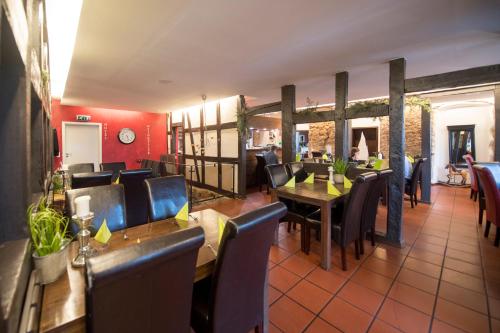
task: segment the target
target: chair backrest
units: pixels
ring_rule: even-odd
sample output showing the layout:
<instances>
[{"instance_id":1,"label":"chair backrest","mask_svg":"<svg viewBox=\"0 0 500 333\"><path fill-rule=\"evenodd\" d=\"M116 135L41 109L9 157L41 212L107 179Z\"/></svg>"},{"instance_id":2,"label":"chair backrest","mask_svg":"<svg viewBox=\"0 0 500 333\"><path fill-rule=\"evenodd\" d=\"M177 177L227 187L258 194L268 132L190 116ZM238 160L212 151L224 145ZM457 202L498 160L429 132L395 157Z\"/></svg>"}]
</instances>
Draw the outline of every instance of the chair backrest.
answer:
<instances>
[{"instance_id":1,"label":"chair backrest","mask_svg":"<svg viewBox=\"0 0 500 333\"><path fill-rule=\"evenodd\" d=\"M111 162L107 163L101 163L100 166L100 170L103 171L113 171L113 174L112 181L116 181L118 177L121 170L126 170L126 166L125 162Z\"/></svg>"},{"instance_id":2,"label":"chair backrest","mask_svg":"<svg viewBox=\"0 0 500 333\"><path fill-rule=\"evenodd\" d=\"M290 178L287 172L286 168L284 164L273 164L269 165L266 165L265 168L268 179L268 183L271 188L275 189L286 184Z\"/></svg>"},{"instance_id":3,"label":"chair backrest","mask_svg":"<svg viewBox=\"0 0 500 333\"><path fill-rule=\"evenodd\" d=\"M369 189L377 179L377 174L373 172L367 172L356 177L348 197L345 203L341 224L340 246L346 246L355 240L359 238L361 224L361 220L363 212L363 207L366 200Z\"/></svg>"},{"instance_id":4,"label":"chair backrest","mask_svg":"<svg viewBox=\"0 0 500 333\"><path fill-rule=\"evenodd\" d=\"M94 172L94 163L82 163L78 164L73 164L68 166L68 171L69 175L71 175L75 173L83 173Z\"/></svg>"},{"instance_id":5,"label":"chair backrest","mask_svg":"<svg viewBox=\"0 0 500 333\"><path fill-rule=\"evenodd\" d=\"M210 298L209 325L211 332L249 332L263 320L264 288L267 288L265 281L268 262L269 251L273 241L278 222L287 212L286 206L280 202L276 202L229 220L225 226L218 252L212 283Z\"/></svg>"},{"instance_id":6,"label":"chair backrest","mask_svg":"<svg viewBox=\"0 0 500 333\"><path fill-rule=\"evenodd\" d=\"M86 326L88 332L190 332L190 319L193 285L199 248L205 240L202 227L196 227L176 232L98 256L89 258L86 263Z\"/></svg>"},{"instance_id":7,"label":"chair backrest","mask_svg":"<svg viewBox=\"0 0 500 333\"><path fill-rule=\"evenodd\" d=\"M147 223L149 214L147 190L144 180L152 177L151 173L151 169L138 169L136 170L124 170L120 171L120 176L119 181L124 187L126 208L127 212L127 226L130 227Z\"/></svg>"},{"instance_id":8,"label":"chair backrest","mask_svg":"<svg viewBox=\"0 0 500 333\"><path fill-rule=\"evenodd\" d=\"M365 232L371 228L374 225L377 214L378 205L382 194L388 183L389 177L391 177L394 172L390 169L386 169L377 172L377 179L372 182L369 189L363 208L363 213L361 223L361 232Z\"/></svg>"},{"instance_id":9,"label":"chair backrest","mask_svg":"<svg viewBox=\"0 0 500 333\"><path fill-rule=\"evenodd\" d=\"M145 181L147 192L149 207L149 214L151 222L165 219L175 216L188 200L185 180L184 176L180 175L178 176L174 176L154 178L146 179Z\"/></svg>"},{"instance_id":10,"label":"chair backrest","mask_svg":"<svg viewBox=\"0 0 500 333\"><path fill-rule=\"evenodd\" d=\"M160 176L163 177L169 176L176 175L178 174L176 165L174 162L170 162L162 161L161 160L159 170L160 168Z\"/></svg>"},{"instance_id":11,"label":"chair backrest","mask_svg":"<svg viewBox=\"0 0 500 333\"><path fill-rule=\"evenodd\" d=\"M303 163L301 162L292 162L286 164L286 169L290 178L294 176L296 177L296 182L302 182L306 179L308 175L306 171L304 169Z\"/></svg>"},{"instance_id":12,"label":"chair backrest","mask_svg":"<svg viewBox=\"0 0 500 333\"><path fill-rule=\"evenodd\" d=\"M418 183L421 178L422 169L423 163L428 159L426 158L420 158L416 160L413 170L410 182L411 193L415 193L416 189L417 189Z\"/></svg>"},{"instance_id":13,"label":"chair backrest","mask_svg":"<svg viewBox=\"0 0 500 333\"><path fill-rule=\"evenodd\" d=\"M476 175L473 168L473 164L474 160L472 156L468 154L467 153L464 157L465 161L466 161L469 173L471 185L471 187L474 191L478 191L478 185Z\"/></svg>"},{"instance_id":14,"label":"chair backrest","mask_svg":"<svg viewBox=\"0 0 500 333\"><path fill-rule=\"evenodd\" d=\"M497 226L500 226L500 167L481 165L474 165L473 168L475 168L480 179L481 185L484 192L485 199L486 203L486 210L487 220L493 223Z\"/></svg>"},{"instance_id":15,"label":"chair backrest","mask_svg":"<svg viewBox=\"0 0 500 333\"><path fill-rule=\"evenodd\" d=\"M113 171L104 171L100 172L78 173L72 174L71 179L71 187L74 189L106 185L110 185L112 181Z\"/></svg>"},{"instance_id":16,"label":"chair backrest","mask_svg":"<svg viewBox=\"0 0 500 333\"><path fill-rule=\"evenodd\" d=\"M90 211L94 213L93 227L94 231L99 229L104 219L106 219L108 228L112 231L120 230L127 227L126 210L123 185L113 184L111 185L73 189L66 192L65 197L65 215L71 219L72 216L76 214L76 206L74 202L75 198L86 195L90 195ZM71 227L73 234L76 234L79 230L78 226L71 222Z\"/></svg>"},{"instance_id":17,"label":"chair backrest","mask_svg":"<svg viewBox=\"0 0 500 333\"><path fill-rule=\"evenodd\" d=\"M160 177L160 162L158 161L154 161L154 159L151 163L150 168L152 169L152 173L153 177Z\"/></svg>"},{"instance_id":18,"label":"chair backrest","mask_svg":"<svg viewBox=\"0 0 500 333\"><path fill-rule=\"evenodd\" d=\"M312 151L312 157L315 158L321 158L323 154L320 152L316 151Z\"/></svg>"}]
</instances>

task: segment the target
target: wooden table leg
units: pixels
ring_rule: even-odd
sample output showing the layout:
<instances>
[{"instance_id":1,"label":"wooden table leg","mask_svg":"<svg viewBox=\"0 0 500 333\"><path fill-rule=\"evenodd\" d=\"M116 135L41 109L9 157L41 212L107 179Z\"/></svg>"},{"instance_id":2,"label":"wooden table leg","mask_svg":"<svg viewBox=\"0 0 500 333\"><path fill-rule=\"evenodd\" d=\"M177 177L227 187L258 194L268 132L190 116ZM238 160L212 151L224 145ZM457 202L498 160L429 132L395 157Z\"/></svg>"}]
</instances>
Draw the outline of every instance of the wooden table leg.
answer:
<instances>
[{"instance_id":1,"label":"wooden table leg","mask_svg":"<svg viewBox=\"0 0 500 333\"><path fill-rule=\"evenodd\" d=\"M326 270L330 270L331 266L331 203L323 203L321 206L321 267Z\"/></svg>"}]
</instances>

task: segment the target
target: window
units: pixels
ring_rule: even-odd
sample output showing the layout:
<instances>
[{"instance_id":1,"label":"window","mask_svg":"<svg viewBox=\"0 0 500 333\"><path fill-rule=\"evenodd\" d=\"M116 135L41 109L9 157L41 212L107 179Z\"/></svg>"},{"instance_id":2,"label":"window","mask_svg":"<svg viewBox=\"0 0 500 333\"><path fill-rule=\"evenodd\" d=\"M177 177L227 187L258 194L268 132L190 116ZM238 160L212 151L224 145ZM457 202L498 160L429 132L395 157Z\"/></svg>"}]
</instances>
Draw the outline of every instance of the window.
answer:
<instances>
[{"instance_id":1,"label":"window","mask_svg":"<svg viewBox=\"0 0 500 333\"><path fill-rule=\"evenodd\" d=\"M469 150L475 160L475 140L474 129L475 125L462 125L460 126L448 126L449 136L449 158L450 164L453 164L459 167L466 167L467 165L463 157Z\"/></svg>"}]
</instances>

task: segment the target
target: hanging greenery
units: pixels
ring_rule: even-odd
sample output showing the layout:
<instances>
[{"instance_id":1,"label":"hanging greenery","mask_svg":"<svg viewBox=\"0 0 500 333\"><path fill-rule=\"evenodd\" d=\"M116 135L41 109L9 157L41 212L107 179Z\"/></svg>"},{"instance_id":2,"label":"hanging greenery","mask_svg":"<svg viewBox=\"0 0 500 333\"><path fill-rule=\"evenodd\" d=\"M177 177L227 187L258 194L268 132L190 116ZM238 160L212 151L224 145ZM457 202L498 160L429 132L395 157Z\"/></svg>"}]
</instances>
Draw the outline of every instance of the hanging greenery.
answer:
<instances>
[{"instance_id":1,"label":"hanging greenery","mask_svg":"<svg viewBox=\"0 0 500 333\"><path fill-rule=\"evenodd\" d=\"M246 135L248 130L247 125L247 112L245 103L244 99L240 99L241 105L241 107L237 108L237 115L236 113L237 119L237 129L241 137Z\"/></svg>"},{"instance_id":2,"label":"hanging greenery","mask_svg":"<svg viewBox=\"0 0 500 333\"><path fill-rule=\"evenodd\" d=\"M314 102L311 98L307 97L306 100L306 106L305 108L301 110L297 110L297 109L293 111L294 114L307 115L311 114L317 111L318 105L319 104L318 102Z\"/></svg>"},{"instance_id":3,"label":"hanging greenery","mask_svg":"<svg viewBox=\"0 0 500 333\"><path fill-rule=\"evenodd\" d=\"M423 112L424 111L429 113L432 111L431 104L430 100L427 98L423 98L419 96L410 96L406 98L405 99L405 105L410 107L415 106L420 106Z\"/></svg>"},{"instance_id":4,"label":"hanging greenery","mask_svg":"<svg viewBox=\"0 0 500 333\"><path fill-rule=\"evenodd\" d=\"M351 103L347 107L354 112L355 112L371 107L384 106L389 105L389 99L373 99L375 100L370 100ZM429 99L418 96L409 96L405 98L405 106L408 107L419 106L421 107L422 111L428 112L432 112L431 104Z\"/></svg>"}]
</instances>

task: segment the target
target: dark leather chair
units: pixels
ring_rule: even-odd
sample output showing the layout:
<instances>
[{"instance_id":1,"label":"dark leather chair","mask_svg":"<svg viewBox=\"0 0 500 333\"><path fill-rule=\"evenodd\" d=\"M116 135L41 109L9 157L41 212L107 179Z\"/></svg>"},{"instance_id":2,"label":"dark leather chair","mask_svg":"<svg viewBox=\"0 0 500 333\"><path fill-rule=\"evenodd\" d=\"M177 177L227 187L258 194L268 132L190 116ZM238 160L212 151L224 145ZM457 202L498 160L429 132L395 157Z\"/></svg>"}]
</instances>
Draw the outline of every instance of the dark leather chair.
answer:
<instances>
[{"instance_id":1,"label":"dark leather chair","mask_svg":"<svg viewBox=\"0 0 500 333\"><path fill-rule=\"evenodd\" d=\"M312 153L311 153L313 158L322 158L322 154L323 155L321 152L317 151L312 151Z\"/></svg>"},{"instance_id":2,"label":"dark leather chair","mask_svg":"<svg viewBox=\"0 0 500 333\"><path fill-rule=\"evenodd\" d=\"M152 177L151 173L151 169L139 169L135 170L123 170L119 172L119 177L120 184L122 184L124 188L127 217L127 226L130 227L148 223L149 210L148 205L148 199L146 187L144 180Z\"/></svg>"},{"instance_id":3,"label":"dark leather chair","mask_svg":"<svg viewBox=\"0 0 500 333\"><path fill-rule=\"evenodd\" d=\"M68 166L68 174L71 175L75 173L85 173L94 172L94 163L81 163L79 164L73 164Z\"/></svg>"},{"instance_id":4,"label":"dark leather chair","mask_svg":"<svg viewBox=\"0 0 500 333\"><path fill-rule=\"evenodd\" d=\"M337 205L332 212L332 238L341 248L342 269L347 271L346 252L346 247L354 241L355 247L356 259L359 259L359 247L361 220L363 213L363 207L367 197L370 188L377 179L377 174L373 172L367 172L357 177L354 182L350 192L343 205ZM319 229L321 226L321 219L320 210L307 217L304 226L305 231L304 234L305 238L304 242L305 252L308 255L310 247L310 232L311 228Z\"/></svg>"},{"instance_id":5,"label":"dark leather chair","mask_svg":"<svg viewBox=\"0 0 500 333\"><path fill-rule=\"evenodd\" d=\"M76 214L76 206L74 202L75 198L86 195L90 195L90 211L94 213L93 227L93 231L97 231L100 227L104 219L106 219L108 228L112 231L124 229L127 227L126 210L123 185L113 184L112 185L100 186L77 189L73 189L66 192L65 197L65 215L71 219L72 216ZM73 234L76 235L79 230L78 226L73 223L70 224Z\"/></svg>"},{"instance_id":6,"label":"dark leather chair","mask_svg":"<svg viewBox=\"0 0 500 333\"><path fill-rule=\"evenodd\" d=\"M420 158L416 160L413 170L412 175L410 180L406 180L405 185L405 193L410 197L411 207L412 208L417 205L418 201L417 196L417 189L418 189L422 171L422 165L428 158Z\"/></svg>"},{"instance_id":7,"label":"dark leather chair","mask_svg":"<svg viewBox=\"0 0 500 333\"><path fill-rule=\"evenodd\" d=\"M287 207L288 211L287 215L280 220L280 222L288 222L288 227L287 225L288 232L291 232L292 224L296 229L296 224L302 225L304 221L305 216L311 213L314 209L312 209L308 206L298 204L292 200L280 198L280 201L284 203ZM265 169L266 171L269 186L273 189L283 186L287 183L290 179L289 175L284 164L273 164L271 165L266 165ZM304 231L302 227L301 232Z\"/></svg>"},{"instance_id":8,"label":"dark leather chair","mask_svg":"<svg viewBox=\"0 0 500 333\"><path fill-rule=\"evenodd\" d=\"M482 165L474 165L474 167L477 171L485 196L486 204L486 223L484 236L488 237L491 224L492 222L496 227L496 234L494 244L498 248L500 241L500 168L492 168Z\"/></svg>"},{"instance_id":9,"label":"dark leather chair","mask_svg":"<svg viewBox=\"0 0 500 333\"><path fill-rule=\"evenodd\" d=\"M152 161L148 159L143 159L141 162L141 168L151 168L152 166Z\"/></svg>"},{"instance_id":10,"label":"dark leather chair","mask_svg":"<svg viewBox=\"0 0 500 333\"><path fill-rule=\"evenodd\" d=\"M282 203L273 203L227 221L220 244L214 272L211 278L195 284L193 296L192 314L191 321L193 329L198 333L205 332L248 332L254 329L258 332L262 332L265 300L266 277L269 252L274 239L274 233L278 222L286 213L286 206Z\"/></svg>"},{"instance_id":11,"label":"dark leather chair","mask_svg":"<svg viewBox=\"0 0 500 333\"><path fill-rule=\"evenodd\" d=\"M103 171L101 172L80 173L72 174L71 179L71 185L72 189L76 189L88 187L92 187L106 185L110 185L112 181L113 171Z\"/></svg>"},{"instance_id":12,"label":"dark leather chair","mask_svg":"<svg viewBox=\"0 0 500 333\"><path fill-rule=\"evenodd\" d=\"M267 191L269 194L269 186L267 180L265 168L266 164L266 161L263 155L264 154L256 154L257 163L256 168L256 185L259 186L259 190L261 193L262 189L262 185L267 185Z\"/></svg>"},{"instance_id":13,"label":"dark leather chair","mask_svg":"<svg viewBox=\"0 0 500 333\"><path fill-rule=\"evenodd\" d=\"M100 166L100 170L103 171L113 171L112 182L115 182L119 176L120 171L122 170L126 170L126 166L125 162L112 162L108 163L101 163Z\"/></svg>"},{"instance_id":14,"label":"dark leather chair","mask_svg":"<svg viewBox=\"0 0 500 333\"><path fill-rule=\"evenodd\" d=\"M190 312L198 252L204 241L203 228L195 227L169 234L102 255L90 258L86 265L86 327L88 332L118 332L122 333L151 332L190 332Z\"/></svg>"},{"instance_id":15,"label":"dark leather chair","mask_svg":"<svg viewBox=\"0 0 500 333\"><path fill-rule=\"evenodd\" d=\"M296 177L296 182L303 182L308 176L307 172L304 169L303 163L301 162L292 162L286 164L286 169L290 178L294 176Z\"/></svg>"},{"instance_id":16,"label":"dark leather chair","mask_svg":"<svg viewBox=\"0 0 500 333\"><path fill-rule=\"evenodd\" d=\"M471 189L470 199L474 199L475 202L477 200L478 192L478 183L476 175L474 172L473 167L474 160L472 156L468 154L464 156L465 161L466 161L469 173Z\"/></svg>"},{"instance_id":17,"label":"dark leather chair","mask_svg":"<svg viewBox=\"0 0 500 333\"><path fill-rule=\"evenodd\" d=\"M184 176L171 176L167 177L163 177L146 179L145 181L147 192L149 207L149 212L150 220L153 221L163 220L175 216L188 200L185 180Z\"/></svg>"},{"instance_id":18,"label":"dark leather chair","mask_svg":"<svg viewBox=\"0 0 500 333\"><path fill-rule=\"evenodd\" d=\"M389 179L394 172L390 169L384 169L386 170L377 171L377 179L372 182L363 207L363 212L361 221L359 249L361 254L364 254L364 240L368 231L370 231L371 240L372 246L375 246L375 225L379 202L387 187Z\"/></svg>"},{"instance_id":19,"label":"dark leather chair","mask_svg":"<svg viewBox=\"0 0 500 333\"><path fill-rule=\"evenodd\" d=\"M160 171L160 162L158 161L151 161L151 163L150 167L152 170L152 176L156 178L161 176Z\"/></svg>"}]
</instances>

